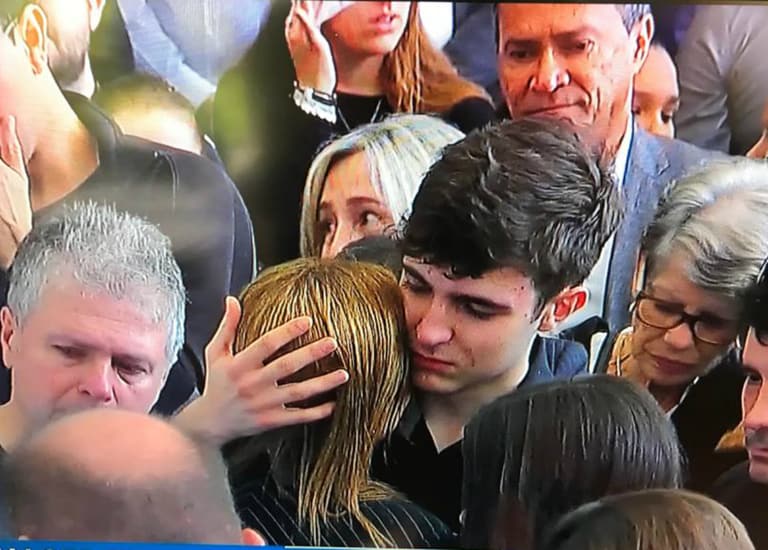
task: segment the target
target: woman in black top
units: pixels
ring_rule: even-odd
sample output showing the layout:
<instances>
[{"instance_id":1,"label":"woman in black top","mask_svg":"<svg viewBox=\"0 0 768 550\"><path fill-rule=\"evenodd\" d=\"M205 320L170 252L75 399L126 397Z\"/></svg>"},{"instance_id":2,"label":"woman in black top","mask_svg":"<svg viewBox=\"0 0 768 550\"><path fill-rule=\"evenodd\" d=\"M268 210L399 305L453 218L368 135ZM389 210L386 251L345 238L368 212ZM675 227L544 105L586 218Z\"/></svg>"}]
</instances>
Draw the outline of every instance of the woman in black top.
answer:
<instances>
[{"instance_id":1,"label":"woman in black top","mask_svg":"<svg viewBox=\"0 0 768 550\"><path fill-rule=\"evenodd\" d=\"M302 259L265 270L242 295L243 315L234 347L241 350L261 335L298 315L309 315L313 320L312 329L289 349L280 349L278 356L322 337L335 337L337 352L285 381L289 382L342 368L348 372L350 380L333 395L323 396L320 401L335 400L334 411L329 419L261 435L242 448L240 458L234 457L235 500L243 522L263 534L269 544L283 546L446 548L454 543L453 534L440 520L401 497L385 485L371 480L369 472L374 447L392 433L406 405L409 369L404 335L404 313L397 281L390 271L377 265L341 260ZM266 472L259 473L252 463L265 450L271 464ZM249 470L244 477L238 471L240 463ZM299 402L296 407L319 404Z\"/></svg>"},{"instance_id":2,"label":"woman in black top","mask_svg":"<svg viewBox=\"0 0 768 550\"><path fill-rule=\"evenodd\" d=\"M271 265L299 256L299 218L302 189L312 158L323 143L362 124L375 122L394 112L438 114L466 133L494 119L493 105L482 88L460 77L446 56L432 46L419 21L418 2L352 2L337 13L330 11L336 2L297 2L293 9L288 2L275 2L268 24L242 62L220 80L214 104L212 133L228 170L241 189L253 219L260 262Z\"/></svg>"}]
</instances>

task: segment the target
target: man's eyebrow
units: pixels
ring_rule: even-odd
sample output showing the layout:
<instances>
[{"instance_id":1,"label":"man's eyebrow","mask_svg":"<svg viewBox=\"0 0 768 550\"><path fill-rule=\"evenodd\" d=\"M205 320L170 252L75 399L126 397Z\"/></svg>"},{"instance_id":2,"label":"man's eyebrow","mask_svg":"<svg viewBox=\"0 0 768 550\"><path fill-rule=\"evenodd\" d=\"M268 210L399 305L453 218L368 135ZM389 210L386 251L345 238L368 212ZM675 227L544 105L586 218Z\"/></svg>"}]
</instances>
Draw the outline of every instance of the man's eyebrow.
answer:
<instances>
[{"instance_id":1,"label":"man's eyebrow","mask_svg":"<svg viewBox=\"0 0 768 550\"><path fill-rule=\"evenodd\" d=\"M554 42L567 42L589 35L595 35L599 33L598 29L590 25L583 25L575 29L561 32L554 35ZM512 45L518 47L535 47L541 44L541 40L536 38L509 36L504 42L505 47Z\"/></svg>"},{"instance_id":2,"label":"man's eyebrow","mask_svg":"<svg viewBox=\"0 0 768 550\"><path fill-rule=\"evenodd\" d=\"M483 307L500 311L510 311L514 308L505 304L501 304L487 298L465 293L452 293L451 298L458 301L465 302L470 302Z\"/></svg>"},{"instance_id":3,"label":"man's eyebrow","mask_svg":"<svg viewBox=\"0 0 768 550\"><path fill-rule=\"evenodd\" d=\"M58 333L52 333L48 339L51 344L57 344L88 351L98 349L97 347L75 336ZM111 356L127 363L151 366L152 362L148 357L128 353L113 353Z\"/></svg>"},{"instance_id":4,"label":"man's eyebrow","mask_svg":"<svg viewBox=\"0 0 768 550\"><path fill-rule=\"evenodd\" d=\"M599 34L599 29L596 28L590 25L583 25L575 29L558 33L554 35L555 41L568 41L583 37L586 35L594 35Z\"/></svg>"},{"instance_id":5,"label":"man's eyebrow","mask_svg":"<svg viewBox=\"0 0 768 550\"><path fill-rule=\"evenodd\" d=\"M153 371L153 365L151 361L145 357L135 355L128 353L123 354L114 354L113 357L118 360L132 365L144 366Z\"/></svg>"},{"instance_id":6,"label":"man's eyebrow","mask_svg":"<svg viewBox=\"0 0 768 550\"><path fill-rule=\"evenodd\" d=\"M504 47L510 46L514 46L522 48L530 48L538 46L541 41L533 39L517 38L511 37L504 42Z\"/></svg>"},{"instance_id":7,"label":"man's eyebrow","mask_svg":"<svg viewBox=\"0 0 768 550\"><path fill-rule=\"evenodd\" d=\"M418 280L422 284L428 284L424 278L417 270L410 266L404 263L403 267L403 271L407 273L410 276Z\"/></svg>"}]
</instances>

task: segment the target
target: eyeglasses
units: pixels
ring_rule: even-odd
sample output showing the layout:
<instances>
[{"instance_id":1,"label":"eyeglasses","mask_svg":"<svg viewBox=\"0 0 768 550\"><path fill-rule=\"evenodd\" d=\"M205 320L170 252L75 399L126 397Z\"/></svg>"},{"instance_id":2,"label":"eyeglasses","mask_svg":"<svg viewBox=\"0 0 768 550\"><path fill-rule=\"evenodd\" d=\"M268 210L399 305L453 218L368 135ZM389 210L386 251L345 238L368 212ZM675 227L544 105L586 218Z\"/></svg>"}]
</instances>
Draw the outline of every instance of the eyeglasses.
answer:
<instances>
[{"instance_id":1,"label":"eyeglasses","mask_svg":"<svg viewBox=\"0 0 768 550\"><path fill-rule=\"evenodd\" d=\"M754 284L747 293L745 308L745 316L747 325L754 330L756 338L761 345L768 346L768 261L767 258L762 265Z\"/></svg>"},{"instance_id":2,"label":"eyeglasses","mask_svg":"<svg viewBox=\"0 0 768 550\"><path fill-rule=\"evenodd\" d=\"M684 311L684 306L655 298L644 292L640 292L637 297L634 306L637 317L644 324L654 328L670 330L679 326L683 323L687 324L695 338L702 342L715 345L724 345L733 342L738 335L741 324L738 320L724 319L710 314L690 315Z\"/></svg>"}]
</instances>

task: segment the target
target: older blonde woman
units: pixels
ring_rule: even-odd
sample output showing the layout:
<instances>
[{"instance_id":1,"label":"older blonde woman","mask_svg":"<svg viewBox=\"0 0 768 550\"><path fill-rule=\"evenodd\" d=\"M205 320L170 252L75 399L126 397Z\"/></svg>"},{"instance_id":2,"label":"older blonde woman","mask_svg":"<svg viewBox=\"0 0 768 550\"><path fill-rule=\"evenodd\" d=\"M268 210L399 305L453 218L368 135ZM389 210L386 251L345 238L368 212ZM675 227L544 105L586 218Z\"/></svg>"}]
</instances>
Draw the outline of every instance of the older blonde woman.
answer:
<instances>
[{"instance_id":1,"label":"older blonde woman","mask_svg":"<svg viewBox=\"0 0 768 550\"><path fill-rule=\"evenodd\" d=\"M409 210L423 176L445 146L458 141L465 137L462 132L438 118L427 115L391 115L381 122L363 126L329 143L321 150L312 163L306 180L301 218L301 256L333 257L348 244L361 238L382 234L399 223Z\"/></svg>"},{"instance_id":2,"label":"older blonde woman","mask_svg":"<svg viewBox=\"0 0 768 550\"><path fill-rule=\"evenodd\" d=\"M768 164L749 160L735 160L729 163L713 165L678 181L668 192L644 238L639 291L633 306L632 326L618 336L607 372L630 378L648 389L673 421L688 457L690 473L689 488L705 489L728 467L744 458L740 452L729 455L714 452L719 442L733 446L733 437L722 436L740 422L740 397L743 378L735 350L736 339L741 327L742 301L768 252Z\"/></svg>"},{"instance_id":3,"label":"older blonde woman","mask_svg":"<svg viewBox=\"0 0 768 550\"><path fill-rule=\"evenodd\" d=\"M241 459L251 460L265 450L271 463L267 475L235 481L235 499L243 521L264 535L269 544L284 546L368 547L381 546L404 548L450 547L454 536L440 520L400 497L387 486L370 480L369 471L374 447L392 433L406 405L409 370L404 327L404 311L395 275L382 266L335 259L305 258L264 270L242 295L243 314L234 347L238 350L286 321L306 314L314 320L310 331L289 348L276 353L285 354L307 342L332 335L338 343L337 352L287 379L289 384L321 372L331 372L341 368L349 373L349 382L333 396L324 396L335 401L335 408L329 420L276 431L241 449ZM293 407L307 407L316 403L299 402Z\"/></svg>"}]
</instances>

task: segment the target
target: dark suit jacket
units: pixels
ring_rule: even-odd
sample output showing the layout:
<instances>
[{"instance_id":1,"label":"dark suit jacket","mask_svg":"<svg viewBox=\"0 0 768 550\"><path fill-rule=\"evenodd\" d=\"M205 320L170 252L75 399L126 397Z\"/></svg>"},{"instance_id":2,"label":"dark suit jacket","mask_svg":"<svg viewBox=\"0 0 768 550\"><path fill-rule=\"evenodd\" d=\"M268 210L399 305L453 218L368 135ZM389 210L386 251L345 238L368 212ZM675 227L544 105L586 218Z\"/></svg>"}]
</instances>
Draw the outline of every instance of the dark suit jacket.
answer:
<instances>
[{"instance_id":1,"label":"dark suit jacket","mask_svg":"<svg viewBox=\"0 0 768 550\"><path fill-rule=\"evenodd\" d=\"M462 76L484 87L497 105L502 101L497 69L494 4L490 3L474 2L454 2L454 33L443 49Z\"/></svg>"},{"instance_id":2,"label":"dark suit jacket","mask_svg":"<svg viewBox=\"0 0 768 550\"><path fill-rule=\"evenodd\" d=\"M701 149L685 142L654 136L636 126L629 153L627 169L622 188L624 216L615 237L607 279L604 310L604 316L609 328L609 335L602 349L596 370L604 372L613 342L618 332L629 325L629 306L632 299L632 281L641 241L644 231L653 219L658 204L669 184L686 174L696 170L712 160L729 158L724 155Z\"/></svg>"}]
</instances>

